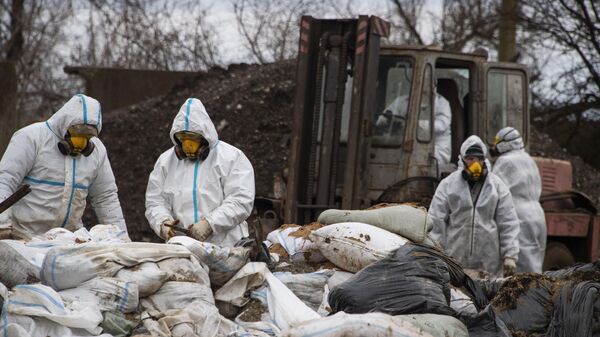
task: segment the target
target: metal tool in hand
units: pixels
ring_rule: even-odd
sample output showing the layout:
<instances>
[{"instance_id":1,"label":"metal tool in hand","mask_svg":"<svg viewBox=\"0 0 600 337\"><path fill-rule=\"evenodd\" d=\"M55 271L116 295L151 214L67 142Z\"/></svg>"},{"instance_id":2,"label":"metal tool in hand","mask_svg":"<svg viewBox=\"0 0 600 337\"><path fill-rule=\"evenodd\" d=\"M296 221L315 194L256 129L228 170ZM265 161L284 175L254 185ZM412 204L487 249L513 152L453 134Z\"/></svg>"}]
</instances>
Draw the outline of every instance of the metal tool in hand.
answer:
<instances>
[{"instance_id":1,"label":"metal tool in hand","mask_svg":"<svg viewBox=\"0 0 600 337\"><path fill-rule=\"evenodd\" d=\"M10 196L6 199L0 203L0 213L2 213L13 205L29 193L31 192L30 185L26 184L25 184L16 191Z\"/></svg>"},{"instance_id":2,"label":"metal tool in hand","mask_svg":"<svg viewBox=\"0 0 600 337\"><path fill-rule=\"evenodd\" d=\"M176 231L185 234L186 236L190 236L190 232L188 229L181 227L177 226L180 222L179 220L175 220L172 224L165 224L165 226L173 228Z\"/></svg>"}]
</instances>

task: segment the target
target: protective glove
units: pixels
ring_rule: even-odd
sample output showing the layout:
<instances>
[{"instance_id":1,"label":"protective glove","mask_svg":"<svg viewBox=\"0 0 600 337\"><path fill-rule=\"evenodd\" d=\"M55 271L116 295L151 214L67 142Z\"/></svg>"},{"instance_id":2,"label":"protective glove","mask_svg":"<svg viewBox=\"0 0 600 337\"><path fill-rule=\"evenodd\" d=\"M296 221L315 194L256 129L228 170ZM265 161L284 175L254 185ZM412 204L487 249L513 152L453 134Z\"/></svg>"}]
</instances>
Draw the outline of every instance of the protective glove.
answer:
<instances>
[{"instance_id":1,"label":"protective glove","mask_svg":"<svg viewBox=\"0 0 600 337\"><path fill-rule=\"evenodd\" d=\"M503 261L503 269L504 277L512 276L514 274L516 267L516 262L515 258L505 257Z\"/></svg>"},{"instance_id":2,"label":"protective glove","mask_svg":"<svg viewBox=\"0 0 600 337\"><path fill-rule=\"evenodd\" d=\"M160 231L161 235L160 236L167 241L171 238L176 235L176 232L174 228L177 222L176 221L171 219L167 219L162 222L160 226Z\"/></svg>"},{"instance_id":3,"label":"protective glove","mask_svg":"<svg viewBox=\"0 0 600 337\"><path fill-rule=\"evenodd\" d=\"M194 224L188 229L189 231L189 235L193 238L199 241L203 242L205 241L212 235L213 231L209 224L207 220L204 219Z\"/></svg>"}]
</instances>

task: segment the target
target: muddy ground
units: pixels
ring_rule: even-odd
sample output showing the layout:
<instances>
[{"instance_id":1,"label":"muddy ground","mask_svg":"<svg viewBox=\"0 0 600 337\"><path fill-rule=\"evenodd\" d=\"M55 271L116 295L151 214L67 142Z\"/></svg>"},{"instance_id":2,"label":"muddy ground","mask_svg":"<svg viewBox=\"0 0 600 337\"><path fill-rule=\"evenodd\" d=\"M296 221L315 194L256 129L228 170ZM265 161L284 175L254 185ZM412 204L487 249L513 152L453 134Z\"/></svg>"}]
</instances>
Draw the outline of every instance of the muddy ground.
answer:
<instances>
[{"instance_id":1,"label":"muddy ground","mask_svg":"<svg viewBox=\"0 0 600 337\"><path fill-rule=\"evenodd\" d=\"M295 71L295 60L266 65L233 65L226 69L213 69L195 79L176 88L170 93L130 107L105 114L104 119L105 124L101 137L107 148L116 178L124 214L132 238L136 240L156 240L157 238L149 228L144 215L144 197L148 177L159 155L172 146L168 135L174 117L185 100L189 97L200 98L219 131L219 138L243 150L254 166L256 181L256 195L267 196L272 194L274 174L282 171L287 164L288 149L292 120ZM600 188L600 174L580 158L570 155L547 136L532 129L531 154L541 156L548 156L572 161L575 173L575 187L592 196L595 203L600 204L597 192ZM85 218L86 223L95 223L89 212Z\"/></svg>"}]
</instances>

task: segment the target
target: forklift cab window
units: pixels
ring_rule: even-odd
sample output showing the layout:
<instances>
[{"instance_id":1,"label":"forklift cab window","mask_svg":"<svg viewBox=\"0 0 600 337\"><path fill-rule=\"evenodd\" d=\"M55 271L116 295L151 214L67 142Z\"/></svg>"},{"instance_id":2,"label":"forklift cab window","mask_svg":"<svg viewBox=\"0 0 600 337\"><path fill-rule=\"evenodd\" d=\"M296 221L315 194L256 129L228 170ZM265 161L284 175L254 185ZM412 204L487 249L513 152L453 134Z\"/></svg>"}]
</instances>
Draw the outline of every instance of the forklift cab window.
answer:
<instances>
[{"instance_id":1,"label":"forklift cab window","mask_svg":"<svg viewBox=\"0 0 600 337\"><path fill-rule=\"evenodd\" d=\"M413 74L413 63L411 59L407 57L389 56L382 56L380 59L376 95L376 109L374 115L374 126L373 145L400 145L403 141L406 125L406 121L411 85Z\"/></svg>"},{"instance_id":2,"label":"forklift cab window","mask_svg":"<svg viewBox=\"0 0 600 337\"><path fill-rule=\"evenodd\" d=\"M524 78L521 74L514 72L491 71L488 73L487 88L487 140L489 144L493 143L496 133L505 126L512 126L519 130L523 130L524 108L525 97L523 92Z\"/></svg>"}]
</instances>

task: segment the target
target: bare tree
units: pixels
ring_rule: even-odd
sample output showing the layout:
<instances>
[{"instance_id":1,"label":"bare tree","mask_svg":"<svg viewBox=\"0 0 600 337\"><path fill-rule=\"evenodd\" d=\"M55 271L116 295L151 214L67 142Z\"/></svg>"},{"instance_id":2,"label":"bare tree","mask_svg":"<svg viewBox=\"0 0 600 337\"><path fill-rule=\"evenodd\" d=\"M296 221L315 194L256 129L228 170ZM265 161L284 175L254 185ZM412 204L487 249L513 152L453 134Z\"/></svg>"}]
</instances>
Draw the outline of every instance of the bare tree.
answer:
<instances>
[{"instance_id":1,"label":"bare tree","mask_svg":"<svg viewBox=\"0 0 600 337\"><path fill-rule=\"evenodd\" d=\"M262 64L287 59L295 56L297 48L299 30L298 25L301 16L307 13L319 13L318 9L322 8L320 2L315 0L299 0L295 1L285 0L242 0L233 2L233 9L236 19L239 32L242 36L246 47L250 54L257 62Z\"/></svg>"},{"instance_id":2,"label":"bare tree","mask_svg":"<svg viewBox=\"0 0 600 337\"><path fill-rule=\"evenodd\" d=\"M209 68L219 63L218 35L214 26L208 20L210 8L203 6L197 2L188 0L152 2L140 0L114 0L110 1L90 0L80 9L87 9L88 13L84 23L87 28L81 43L77 44L71 58L72 62L86 65L169 70L196 70Z\"/></svg>"},{"instance_id":3,"label":"bare tree","mask_svg":"<svg viewBox=\"0 0 600 337\"><path fill-rule=\"evenodd\" d=\"M537 36L537 42L541 48L555 52L555 57L565 60L562 64L563 69L559 74L558 79L551 87L552 95L547 98L546 104L556 106L568 104L577 104L582 112L590 108L600 108L600 2L592 0L561 0L553 1L533 0L523 3L523 20L528 30ZM571 109L564 109L563 113L556 111L551 119L559 118L557 116L572 114Z\"/></svg>"},{"instance_id":4,"label":"bare tree","mask_svg":"<svg viewBox=\"0 0 600 337\"><path fill-rule=\"evenodd\" d=\"M422 16L422 11L425 0L392 0L392 2L395 7L395 11L399 18L397 22L392 22L395 29L401 32L401 39L403 43L424 45L425 42L418 30L417 25Z\"/></svg>"},{"instance_id":5,"label":"bare tree","mask_svg":"<svg viewBox=\"0 0 600 337\"><path fill-rule=\"evenodd\" d=\"M68 83L56 80L56 68L60 69L63 56L60 52L60 48L66 43L64 28L72 13L72 6L70 1L56 0L0 0L0 49L3 53L2 58L17 62L18 88L18 108L24 112L24 121L54 110L64 98L63 94Z\"/></svg>"}]
</instances>

